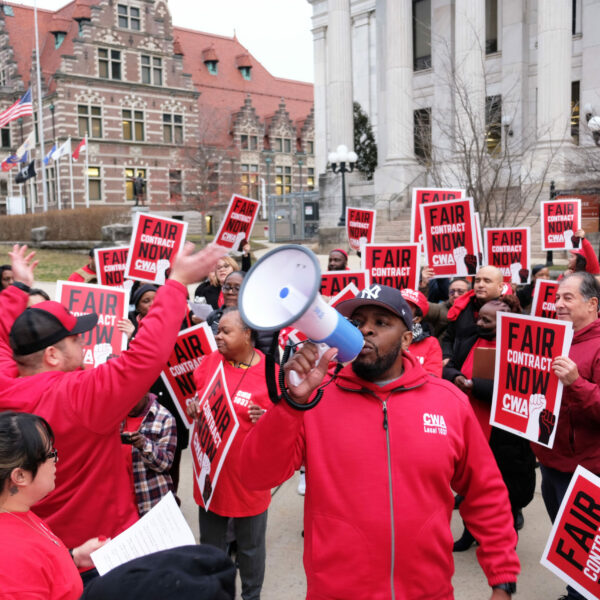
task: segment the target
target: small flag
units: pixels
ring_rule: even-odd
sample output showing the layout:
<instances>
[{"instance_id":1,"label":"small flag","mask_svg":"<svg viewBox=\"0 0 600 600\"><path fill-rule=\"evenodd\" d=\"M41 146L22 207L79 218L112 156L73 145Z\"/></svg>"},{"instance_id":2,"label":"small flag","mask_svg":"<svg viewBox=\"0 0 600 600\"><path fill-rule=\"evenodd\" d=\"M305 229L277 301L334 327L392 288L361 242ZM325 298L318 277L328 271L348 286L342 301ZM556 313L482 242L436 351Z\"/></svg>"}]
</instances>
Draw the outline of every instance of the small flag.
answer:
<instances>
[{"instance_id":1,"label":"small flag","mask_svg":"<svg viewBox=\"0 0 600 600\"><path fill-rule=\"evenodd\" d=\"M28 152L26 152L20 157L15 154L9 156L1 163L1 167L2 171L6 172L8 171L21 162L27 162L28 156Z\"/></svg>"},{"instance_id":2,"label":"small flag","mask_svg":"<svg viewBox=\"0 0 600 600\"><path fill-rule=\"evenodd\" d=\"M52 153L51 158L55 161L60 159L63 156L71 153L71 138L70 138L56 150Z\"/></svg>"},{"instance_id":3,"label":"small flag","mask_svg":"<svg viewBox=\"0 0 600 600\"><path fill-rule=\"evenodd\" d=\"M29 165L20 170L16 176L15 180L18 184L26 181L32 177L36 177L36 172L34 166L34 161L32 160Z\"/></svg>"},{"instance_id":4,"label":"small flag","mask_svg":"<svg viewBox=\"0 0 600 600\"><path fill-rule=\"evenodd\" d=\"M73 156L73 160L77 161L81 152L87 152L86 139L84 138L78 145L73 153L72 158Z\"/></svg>"},{"instance_id":5,"label":"small flag","mask_svg":"<svg viewBox=\"0 0 600 600\"><path fill-rule=\"evenodd\" d=\"M0 128L5 126L8 123L20 117L33 114L31 91L29 88L28 90L21 99L16 102L10 107L0 114Z\"/></svg>"},{"instance_id":6,"label":"small flag","mask_svg":"<svg viewBox=\"0 0 600 600\"><path fill-rule=\"evenodd\" d=\"M43 159L44 164L47 165L52 157L53 153L57 150L56 145L55 143L47 154Z\"/></svg>"},{"instance_id":7,"label":"small flag","mask_svg":"<svg viewBox=\"0 0 600 600\"><path fill-rule=\"evenodd\" d=\"M17 157L22 157L26 152L35 148L35 133L33 130L27 137L23 143L16 152Z\"/></svg>"}]
</instances>

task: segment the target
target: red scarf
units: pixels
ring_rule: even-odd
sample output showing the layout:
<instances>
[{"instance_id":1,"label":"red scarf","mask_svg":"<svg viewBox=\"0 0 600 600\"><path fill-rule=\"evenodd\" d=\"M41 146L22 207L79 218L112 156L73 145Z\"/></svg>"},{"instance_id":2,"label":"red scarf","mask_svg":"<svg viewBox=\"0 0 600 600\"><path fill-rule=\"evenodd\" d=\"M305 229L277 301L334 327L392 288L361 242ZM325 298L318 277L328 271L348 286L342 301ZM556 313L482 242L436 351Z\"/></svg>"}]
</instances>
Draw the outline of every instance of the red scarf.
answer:
<instances>
[{"instance_id":1,"label":"red scarf","mask_svg":"<svg viewBox=\"0 0 600 600\"><path fill-rule=\"evenodd\" d=\"M475 293L474 290L471 290L456 299L451 307L448 312L447 317L449 321L455 321L464 310Z\"/></svg>"}]
</instances>

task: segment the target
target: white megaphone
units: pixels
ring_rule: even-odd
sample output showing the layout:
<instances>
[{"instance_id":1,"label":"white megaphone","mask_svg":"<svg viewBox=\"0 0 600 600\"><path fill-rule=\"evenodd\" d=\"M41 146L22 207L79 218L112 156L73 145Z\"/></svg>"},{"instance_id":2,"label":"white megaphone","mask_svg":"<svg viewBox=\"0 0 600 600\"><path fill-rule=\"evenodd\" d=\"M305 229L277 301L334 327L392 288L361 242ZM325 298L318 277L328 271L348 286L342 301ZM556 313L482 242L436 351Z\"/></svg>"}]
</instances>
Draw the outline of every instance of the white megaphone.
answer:
<instances>
[{"instance_id":1,"label":"white megaphone","mask_svg":"<svg viewBox=\"0 0 600 600\"><path fill-rule=\"evenodd\" d=\"M338 349L337 361L342 362L352 361L360 352L365 342L362 333L344 317L325 302L319 293L321 282L321 272L317 257L307 248L297 245L284 245L269 252L252 267L243 281L238 298L238 306L243 320L250 328L261 331L274 331L292 325L303 333L312 341Z\"/></svg>"}]
</instances>

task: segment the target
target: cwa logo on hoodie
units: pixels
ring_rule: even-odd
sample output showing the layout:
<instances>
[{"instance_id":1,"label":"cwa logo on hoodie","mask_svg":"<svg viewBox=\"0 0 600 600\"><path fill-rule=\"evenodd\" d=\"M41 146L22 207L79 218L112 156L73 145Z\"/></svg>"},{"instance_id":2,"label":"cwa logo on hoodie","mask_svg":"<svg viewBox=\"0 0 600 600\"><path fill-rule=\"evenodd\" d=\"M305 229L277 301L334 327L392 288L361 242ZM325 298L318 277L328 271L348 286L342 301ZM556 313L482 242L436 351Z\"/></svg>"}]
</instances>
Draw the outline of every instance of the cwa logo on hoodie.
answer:
<instances>
[{"instance_id":1,"label":"cwa logo on hoodie","mask_svg":"<svg viewBox=\"0 0 600 600\"><path fill-rule=\"evenodd\" d=\"M428 413L423 413L424 433L430 433L443 435L447 435L447 427L443 415L440 415Z\"/></svg>"}]
</instances>

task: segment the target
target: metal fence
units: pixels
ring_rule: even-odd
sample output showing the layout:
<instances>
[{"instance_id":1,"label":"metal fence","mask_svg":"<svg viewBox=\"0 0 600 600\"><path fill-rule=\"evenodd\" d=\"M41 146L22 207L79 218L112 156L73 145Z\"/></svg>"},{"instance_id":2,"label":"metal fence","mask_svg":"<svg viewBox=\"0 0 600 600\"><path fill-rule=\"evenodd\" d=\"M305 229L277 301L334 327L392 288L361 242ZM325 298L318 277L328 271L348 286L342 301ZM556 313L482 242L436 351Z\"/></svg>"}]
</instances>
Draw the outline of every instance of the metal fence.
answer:
<instances>
[{"instance_id":1,"label":"metal fence","mask_svg":"<svg viewBox=\"0 0 600 600\"><path fill-rule=\"evenodd\" d=\"M268 195L268 202L269 242L300 241L314 238L318 235L319 212L319 191L303 192L286 195Z\"/></svg>"}]
</instances>

